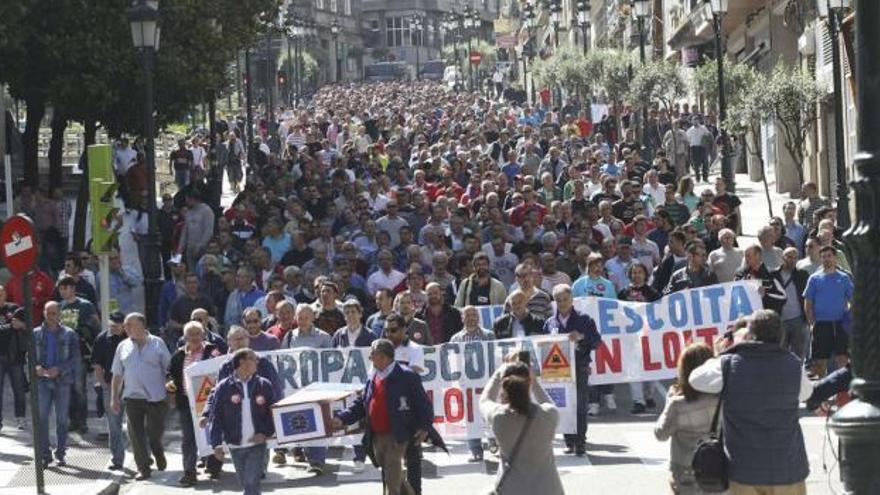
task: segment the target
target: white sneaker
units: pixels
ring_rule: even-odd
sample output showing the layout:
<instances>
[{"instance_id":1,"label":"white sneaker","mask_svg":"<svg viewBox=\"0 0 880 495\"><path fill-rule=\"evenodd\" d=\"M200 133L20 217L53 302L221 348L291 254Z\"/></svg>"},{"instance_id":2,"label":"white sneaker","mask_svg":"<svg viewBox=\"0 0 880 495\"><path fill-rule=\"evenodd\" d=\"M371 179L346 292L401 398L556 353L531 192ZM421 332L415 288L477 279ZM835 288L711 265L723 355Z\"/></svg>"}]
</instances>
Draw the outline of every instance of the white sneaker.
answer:
<instances>
[{"instance_id":1,"label":"white sneaker","mask_svg":"<svg viewBox=\"0 0 880 495\"><path fill-rule=\"evenodd\" d=\"M25 418L23 417L19 417L21 418L17 418L16 423L17 421L17 426L18 430L26 430L27 428L27 422Z\"/></svg>"},{"instance_id":2,"label":"white sneaker","mask_svg":"<svg viewBox=\"0 0 880 495\"><path fill-rule=\"evenodd\" d=\"M363 461L355 460L354 463L353 472L356 473L362 473L365 469L365 464Z\"/></svg>"},{"instance_id":3,"label":"white sneaker","mask_svg":"<svg viewBox=\"0 0 880 495\"><path fill-rule=\"evenodd\" d=\"M613 395L605 395L605 399L606 407L608 410L613 411L617 409L617 407L615 399Z\"/></svg>"},{"instance_id":4,"label":"white sneaker","mask_svg":"<svg viewBox=\"0 0 880 495\"><path fill-rule=\"evenodd\" d=\"M589 403L587 412L589 416L597 416L599 412L599 404L597 403Z\"/></svg>"}]
</instances>

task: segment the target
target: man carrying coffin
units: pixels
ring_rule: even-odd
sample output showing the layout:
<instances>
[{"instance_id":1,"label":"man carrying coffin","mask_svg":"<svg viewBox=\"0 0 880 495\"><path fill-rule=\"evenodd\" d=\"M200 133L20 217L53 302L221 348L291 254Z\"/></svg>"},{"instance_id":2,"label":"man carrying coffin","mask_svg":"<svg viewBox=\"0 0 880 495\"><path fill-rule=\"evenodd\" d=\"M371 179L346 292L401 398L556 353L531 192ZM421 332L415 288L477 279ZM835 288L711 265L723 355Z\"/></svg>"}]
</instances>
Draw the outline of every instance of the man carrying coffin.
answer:
<instances>
[{"instance_id":1,"label":"man carrying coffin","mask_svg":"<svg viewBox=\"0 0 880 495\"><path fill-rule=\"evenodd\" d=\"M373 376L366 385L363 393L349 409L339 412L332 422L333 428L340 429L365 418L366 426L363 443L367 453L373 463L382 470L384 485L390 495L406 494L413 495L415 491L403 474L402 463L409 443L413 440L420 443L430 435L434 442L443 445L438 433L432 428L433 408L422 385L419 375L406 366L395 361L395 348L392 342L384 338L375 340L371 345L370 358L374 368Z\"/></svg>"},{"instance_id":2,"label":"man carrying coffin","mask_svg":"<svg viewBox=\"0 0 880 495\"><path fill-rule=\"evenodd\" d=\"M255 352L245 347L235 352L232 362L235 372L230 376L220 381L214 391L213 406L211 410L209 437L216 458L222 462L224 455L223 444L228 445L236 473L245 495L257 495L261 494L260 481L264 473L267 455L266 440L275 434L271 407L277 400L272 382L256 374L259 359Z\"/></svg>"}]
</instances>

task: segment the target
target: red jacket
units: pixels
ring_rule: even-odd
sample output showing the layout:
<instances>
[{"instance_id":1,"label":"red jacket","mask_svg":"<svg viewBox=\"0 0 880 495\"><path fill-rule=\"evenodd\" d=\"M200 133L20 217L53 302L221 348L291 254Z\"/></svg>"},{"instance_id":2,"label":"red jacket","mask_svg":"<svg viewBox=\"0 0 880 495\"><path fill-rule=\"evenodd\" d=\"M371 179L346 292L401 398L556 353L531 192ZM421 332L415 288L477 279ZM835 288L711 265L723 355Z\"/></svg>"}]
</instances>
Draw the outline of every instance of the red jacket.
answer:
<instances>
[{"instance_id":1,"label":"red jacket","mask_svg":"<svg viewBox=\"0 0 880 495\"><path fill-rule=\"evenodd\" d=\"M32 323L36 326L42 323L44 305L52 299L54 288L54 281L45 273L38 269L31 274L32 308ZM24 305L24 293L22 285L22 277L18 275L14 275L6 284L7 296L9 301L20 305Z\"/></svg>"}]
</instances>

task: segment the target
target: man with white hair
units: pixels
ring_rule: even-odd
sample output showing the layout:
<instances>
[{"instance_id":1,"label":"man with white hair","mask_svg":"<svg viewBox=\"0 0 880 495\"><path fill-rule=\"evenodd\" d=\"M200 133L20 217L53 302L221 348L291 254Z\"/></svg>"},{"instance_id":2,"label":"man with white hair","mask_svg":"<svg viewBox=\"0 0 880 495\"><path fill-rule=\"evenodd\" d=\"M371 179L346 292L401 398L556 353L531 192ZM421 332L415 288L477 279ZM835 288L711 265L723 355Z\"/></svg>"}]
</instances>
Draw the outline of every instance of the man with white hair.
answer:
<instances>
[{"instance_id":1,"label":"man with white hair","mask_svg":"<svg viewBox=\"0 0 880 495\"><path fill-rule=\"evenodd\" d=\"M709 268L716 276L719 283L721 283L733 281L735 273L743 264L744 253L742 249L736 246L736 236L732 229L724 228L719 233L719 239L721 246L709 254L708 261Z\"/></svg>"}]
</instances>

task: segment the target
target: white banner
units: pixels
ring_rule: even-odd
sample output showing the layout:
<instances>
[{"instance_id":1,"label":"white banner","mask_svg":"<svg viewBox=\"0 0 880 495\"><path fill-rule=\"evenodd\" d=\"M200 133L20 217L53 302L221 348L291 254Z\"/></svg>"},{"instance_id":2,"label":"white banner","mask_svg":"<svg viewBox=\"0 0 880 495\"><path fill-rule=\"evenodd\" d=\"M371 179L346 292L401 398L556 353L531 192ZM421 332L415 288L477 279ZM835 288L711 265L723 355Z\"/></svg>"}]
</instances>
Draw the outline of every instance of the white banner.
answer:
<instances>
[{"instance_id":1,"label":"white banner","mask_svg":"<svg viewBox=\"0 0 880 495\"><path fill-rule=\"evenodd\" d=\"M479 398L483 387L502 361L503 356L515 350L528 350L531 354L531 361L545 389L560 409L560 421L556 431L563 433L573 433L576 429L576 392L574 372L574 347L565 336L536 336L531 338L444 344L437 346L424 347L425 369L421 376L423 384L434 406L434 425L444 438L480 438L483 428L479 408ZM312 383L364 384L370 375L369 348L314 349L310 348L296 348L259 353L268 358L277 371L284 387L284 395L288 396ZM193 420L196 425L216 381L219 370L230 357L224 356L192 364L185 371L185 378L189 383L188 394ZM303 445L321 445L359 443L360 437L348 437L303 442ZM196 427L199 455L211 454L207 431Z\"/></svg>"}]
</instances>

